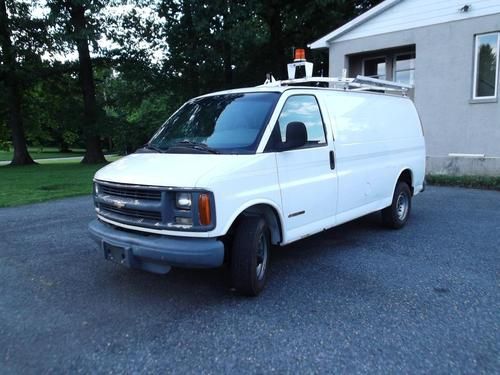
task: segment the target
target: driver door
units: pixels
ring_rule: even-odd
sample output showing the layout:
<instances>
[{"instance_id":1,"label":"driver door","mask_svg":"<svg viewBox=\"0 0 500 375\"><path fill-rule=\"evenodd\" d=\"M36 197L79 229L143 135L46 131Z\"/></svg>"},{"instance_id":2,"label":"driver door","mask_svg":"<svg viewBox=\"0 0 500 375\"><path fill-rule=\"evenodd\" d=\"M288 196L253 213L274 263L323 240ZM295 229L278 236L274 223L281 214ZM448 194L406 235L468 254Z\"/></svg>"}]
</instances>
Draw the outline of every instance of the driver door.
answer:
<instances>
[{"instance_id":1,"label":"driver door","mask_svg":"<svg viewBox=\"0 0 500 375\"><path fill-rule=\"evenodd\" d=\"M307 132L307 143L301 147L285 151L279 151L279 147L276 147L276 158L279 181L281 192L283 212L286 223L285 242L289 242L333 226L336 212L337 196L337 175L334 163L334 156L333 139L328 140L328 135L325 131L325 127L318 102L315 96L310 94L296 94L288 97L283 107L273 132L274 141L286 143L286 131L287 125L293 122L301 122L305 125Z\"/></svg>"}]
</instances>

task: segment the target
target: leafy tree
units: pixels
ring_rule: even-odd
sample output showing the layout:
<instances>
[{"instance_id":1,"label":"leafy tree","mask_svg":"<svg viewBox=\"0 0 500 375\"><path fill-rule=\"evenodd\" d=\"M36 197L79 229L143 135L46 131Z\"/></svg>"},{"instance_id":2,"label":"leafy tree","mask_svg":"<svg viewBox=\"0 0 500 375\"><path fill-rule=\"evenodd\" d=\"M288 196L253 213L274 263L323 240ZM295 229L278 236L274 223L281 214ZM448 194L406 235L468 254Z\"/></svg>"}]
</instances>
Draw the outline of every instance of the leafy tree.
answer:
<instances>
[{"instance_id":1,"label":"leafy tree","mask_svg":"<svg viewBox=\"0 0 500 375\"><path fill-rule=\"evenodd\" d=\"M92 60L90 54L89 43L93 43L96 47L100 32L97 20L97 16L105 4L102 0L52 0L48 2L50 8L53 24L59 36L59 42L69 42L77 47L79 64L79 74L80 84L83 100L83 133L85 140L86 151L82 163L100 163L105 161L101 146L99 123L100 110L97 104ZM61 43L64 49L69 49Z\"/></svg>"},{"instance_id":2,"label":"leafy tree","mask_svg":"<svg viewBox=\"0 0 500 375\"><path fill-rule=\"evenodd\" d=\"M23 121L23 93L33 74L34 69L40 62L39 54L40 46L44 44L45 26L43 20L32 15L33 2L6 0L0 0L0 45L1 49L0 80L3 84L8 112L3 114L10 128L14 152L11 164L16 165L32 164L33 161L27 150L25 131Z\"/></svg>"},{"instance_id":3,"label":"leafy tree","mask_svg":"<svg viewBox=\"0 0 500 375\"><path fill-rule=\"evenodd\" d=\"M57 146L62 152L68 152L70 146L76 145L83 146L78 140L82 137L83 121L83 108L82 97L76 72L72 63L60 63L54 62L45 69L55 74L48 74L34 84L25 94L25 107L24 116L30 145L40 145L44 146L51 145Z\"/></svg>"},{"instance_id":4,"label":"leafy tree","mask_svg":"<svg viewBox=\"0 0 500 375\"><path fill-rule=\"evenodd\" d=\"M381 0L312 0L306 3L298 0L153 0L48 0L50 19L32 17L33 4L27 0L0 0L0 4L9 9L1 14L0 39L2 64L0 86L9 94L0 98L0 128L0 138L13 115L15 131L26 129L27 135L17 138L18 160L30 162L21 151L27 137L31 143L56 144L63 150L83 139L86 147L84 162L99 162L104 160L101 148L101 138L105 138L110 146L127 153L144 143L171 112L187 99L211 91L261 83L267 72L273 72L277 78L286 78L286 63L291 60L293 47L303 47L376 4ZM40 57L48 52L66 56L76 49L79 61L42 61ZM308 51L308 59L325 68L327 55L322 51ZM105 34L107 41L107 48L98 47L98 42Z\"/></svg>"},{"instance_id":5,"label":"leafy tree","mask_svg":"<svg viewBox=\"0 0 500 375\"><path fill-rule=\"evenodd\" d=\"M172 93L156 69L147 64L141 64L134 60L121 59L119 63L112 68L98 70L99 85L107 121L107 131L104 135L108 137L117 151L124 153L128 153L145 144L151 136L179 104L177 99Z\"/></svg>"},{"instance_id":6,"label":"leafy tree","mask_svg":"<svg viewBox=\"0 0 500 375\"><path fill-rule=\"evenodd\" d=\"M164 74L172 83L173 91L185 98L192 97L213 90L263 82L266 72L271 72L278 78L286 78L286 64L291 60L294 47L302 47L334 29L380 2L380 0L316 0L305 3L300 0L255 0L241 1L215 0L211 1L163 0L160 5L159 12L166 20L162 31L168 45L168 55L164 62ZM324 51L311 51L312 59L321 68L321 63L325 64L326 56Z\"/></svg>"}]
</instances>

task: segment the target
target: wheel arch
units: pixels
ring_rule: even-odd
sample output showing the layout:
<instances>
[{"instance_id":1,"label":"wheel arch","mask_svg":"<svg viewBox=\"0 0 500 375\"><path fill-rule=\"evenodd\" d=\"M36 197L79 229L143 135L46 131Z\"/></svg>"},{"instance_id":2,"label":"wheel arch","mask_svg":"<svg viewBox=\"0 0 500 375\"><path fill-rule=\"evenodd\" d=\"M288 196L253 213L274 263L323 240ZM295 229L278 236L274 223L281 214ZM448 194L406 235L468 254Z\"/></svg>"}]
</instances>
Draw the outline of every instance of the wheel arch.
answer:
<instances>
[{"instance_id":1,"label":"wheel arch","mask_svg":"<svg viewBox=\"0 0 500 375\"><path fill-rule=\"evenodd\" d=\"M401 169L398 175L398 177L394 185L393 191L395 191L396 186L399 181L403 181L407 183L410 189L412 196L414 195L414 177L411 168L407 167Z\"/></svg>"},{"instance_id":2,"label":"wheel arch","mask_svg":"<svg viewBox=\"0 0 500 375\"><path fill-rule=\"evenodd\" d=\"M276 245L282 242L283 238L283 220L279 206L270 201L252 201L241 207L231 218L228 222L229 224L224 231L224 235L231 234L237 224L239 219L244 215L246 216L251 215L259 215L264 218L270 231L271 241L272 244Z\"/></svg>"}]
</instances>

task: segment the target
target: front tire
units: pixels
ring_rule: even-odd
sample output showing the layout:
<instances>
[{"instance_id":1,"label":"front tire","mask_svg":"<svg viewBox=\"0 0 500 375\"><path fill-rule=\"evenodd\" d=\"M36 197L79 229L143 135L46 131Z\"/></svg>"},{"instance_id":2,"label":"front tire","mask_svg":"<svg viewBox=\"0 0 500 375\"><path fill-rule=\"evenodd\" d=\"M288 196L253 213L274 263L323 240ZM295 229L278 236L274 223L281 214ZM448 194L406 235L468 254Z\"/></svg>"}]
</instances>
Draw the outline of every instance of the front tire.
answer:
<instances>
[{"instance_id":1,"label":"front tire","mask_svg":"<svg viewBox=\"0 0 500 375\"><path fill-rule=\"evenodd\" d=\"M410 214L411 208L411 198L412 196L410 188L406 182L399 181L396 186L393 197L392 204L388 207L382 210L382 220L385 226L394 229L399 229L403 227L407 222Z\"/></svg>"},{"instance_id":2,"label":"front tire","mask_svg":"<svg viewBox=\"0 0 500 375\"><path fill-rule=\"evenodd\" d=\"M249 216L247 217L242 217L237 226L232 246L232 250L230 260L230 269L232 284L236 291L244 295L253 296L257 296L263 289L265 285L271 244L270 239L269 230L264 219L256 216Z\"/></svg>"}]
</instances>

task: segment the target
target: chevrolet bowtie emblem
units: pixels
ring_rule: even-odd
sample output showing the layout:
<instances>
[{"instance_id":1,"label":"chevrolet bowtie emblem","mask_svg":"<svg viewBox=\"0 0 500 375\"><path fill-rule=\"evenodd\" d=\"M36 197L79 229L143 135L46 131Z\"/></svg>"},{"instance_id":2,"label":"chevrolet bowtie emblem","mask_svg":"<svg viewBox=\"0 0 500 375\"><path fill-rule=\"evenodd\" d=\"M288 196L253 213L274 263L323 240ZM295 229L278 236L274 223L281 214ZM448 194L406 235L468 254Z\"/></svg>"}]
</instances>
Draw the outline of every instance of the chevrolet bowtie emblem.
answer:
<instances>
[{"instance_id":1,"label":"chevrolet bowtie emblem","mask_svg":"<svg viewBox=\"0 0 500 375\"><path fill-rule=\"evenodd\" d=\"M117 208L123 208L125 205L125 203L121 201L113 201L113 205Z\"/></svg>"}]
</instances>

